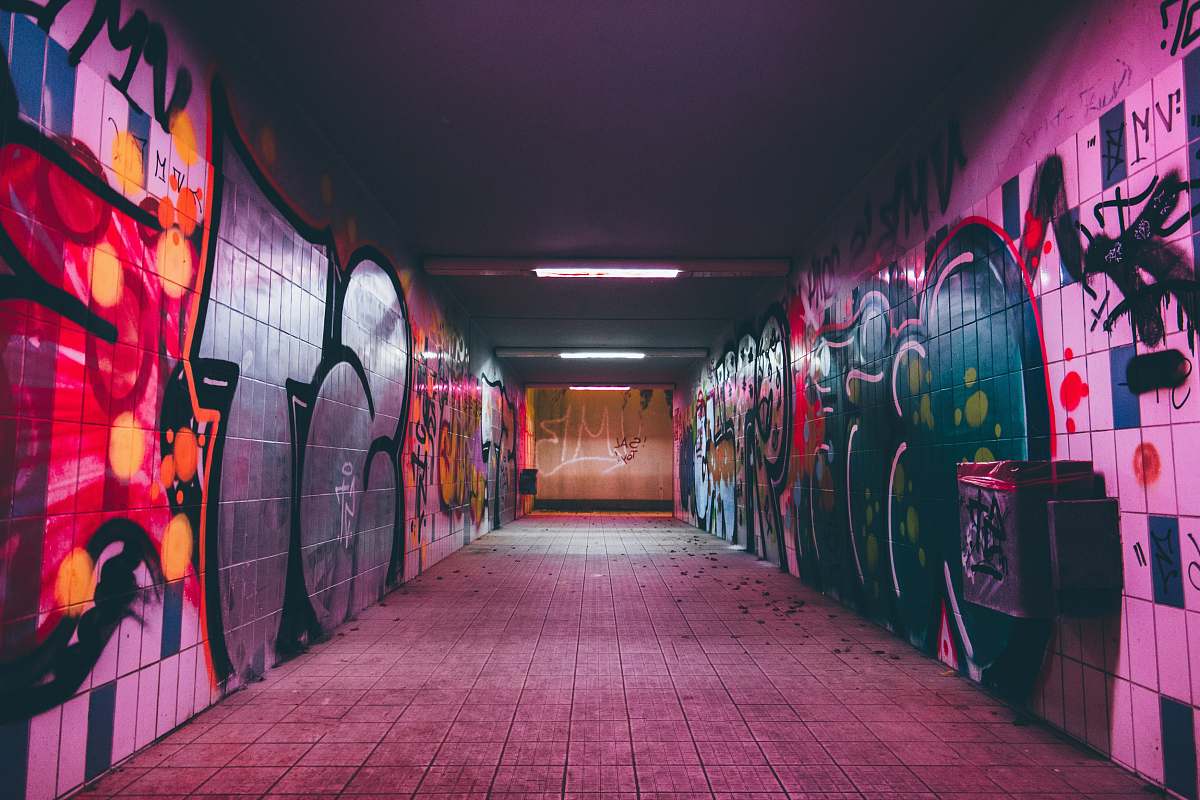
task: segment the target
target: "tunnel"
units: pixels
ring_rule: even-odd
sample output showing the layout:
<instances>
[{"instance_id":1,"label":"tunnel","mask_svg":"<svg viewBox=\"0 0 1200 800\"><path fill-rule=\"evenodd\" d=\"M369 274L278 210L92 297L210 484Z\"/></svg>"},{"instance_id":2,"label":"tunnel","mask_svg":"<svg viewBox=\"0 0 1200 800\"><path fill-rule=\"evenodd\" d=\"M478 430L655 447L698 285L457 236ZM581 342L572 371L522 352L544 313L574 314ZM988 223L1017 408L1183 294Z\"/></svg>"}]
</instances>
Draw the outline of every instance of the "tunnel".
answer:
<instances>
[{"instance_id":1,"label":"tunnel","mask_svg":"<svg viewBox=\"0 0 1200 800\"><path fill-rule=\"evenodd\" d=\"M534 800L871 800L1197 797L1200 684L1200 327L1200 20L1194 0L965 0L322 1L0 0L0 764L0 797L21 800L144 798Z\"/></svg>"}]
</instances>

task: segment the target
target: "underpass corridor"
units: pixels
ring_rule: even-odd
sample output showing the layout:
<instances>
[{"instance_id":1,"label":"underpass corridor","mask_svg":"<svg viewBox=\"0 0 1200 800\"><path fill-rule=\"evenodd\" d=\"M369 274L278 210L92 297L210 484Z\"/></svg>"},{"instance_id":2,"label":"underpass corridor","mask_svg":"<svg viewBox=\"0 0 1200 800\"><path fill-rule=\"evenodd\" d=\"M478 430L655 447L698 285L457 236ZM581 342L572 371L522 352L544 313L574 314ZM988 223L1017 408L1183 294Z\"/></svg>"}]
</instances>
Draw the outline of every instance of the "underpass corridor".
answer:
<instances>
[{"instance_id":1,"label":"underpass corridor","mask_svg":"<svg viewBox=\"0 0 1200 800\"><path fill-rule=\"evenodd\" d=\"M218 800L931 800L1200 797L1200 0L275 0L0 0L0 800L124 797Z\"/></svg>"},{"instance_id":2,"label":"underpass corridor","mask_svg":"<svg viewBox=\"0 0 1200 800\"><path fill-rule=\"evenodd\" d=\"M84 790L83 797L176 796L527 798L791 800L871 798L1024 798L1146 798L1142 782L1001 703L945 666L759 559L665 515L535 513L476 540L359 614L308 652L270 671L265 679L231 695Z\"/></svg>"}]
</instances>

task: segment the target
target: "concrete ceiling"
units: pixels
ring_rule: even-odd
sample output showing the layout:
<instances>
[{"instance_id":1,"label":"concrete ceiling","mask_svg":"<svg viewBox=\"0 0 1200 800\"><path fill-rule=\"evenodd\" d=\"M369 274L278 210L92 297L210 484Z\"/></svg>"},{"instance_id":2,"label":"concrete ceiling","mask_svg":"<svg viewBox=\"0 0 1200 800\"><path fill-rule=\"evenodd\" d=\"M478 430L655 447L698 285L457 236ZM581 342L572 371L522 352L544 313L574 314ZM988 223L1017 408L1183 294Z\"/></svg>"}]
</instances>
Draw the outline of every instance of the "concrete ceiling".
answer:
<instances>
[{"instance_id":1,"label":"concrete ceiling","mask_svg":"<svg viewBox=\"0 0 1200 800\"><path fill-rule=\"evenodd\" d=\"M568 257L653 259L787 257L799 251L804 237L880 158L960 67L979 52L992 52L1005 33L1038 17L1035 2L999 3L988 0L735 0L674 2L637 0L498 0L421 2L293 0L286 4L215 0L209 6L229 15L231 34L260 55L289 99L307 108L330 142L366 180L397 221L401 236L418 256ZM723 326L761 308L780 281L755 278L540 285L533 278L441 277L498 346L710 345ZM573 380L563 373L526 362L519 369L527 380ZM644 364L645 380L676 375L679 365L657 368Z\"/></svg>"}]
</instances>

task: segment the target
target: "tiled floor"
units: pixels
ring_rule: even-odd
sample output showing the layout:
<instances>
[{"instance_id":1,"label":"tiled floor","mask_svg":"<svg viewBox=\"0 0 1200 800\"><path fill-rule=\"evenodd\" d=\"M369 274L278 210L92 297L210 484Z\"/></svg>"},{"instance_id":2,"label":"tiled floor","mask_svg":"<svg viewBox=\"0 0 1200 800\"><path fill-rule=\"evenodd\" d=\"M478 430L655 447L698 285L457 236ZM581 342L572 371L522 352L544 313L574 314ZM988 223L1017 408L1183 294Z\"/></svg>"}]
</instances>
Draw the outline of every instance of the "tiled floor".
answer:
<instances>
[{"instance_id":1,"label":"tiled floor","mask_svg":"<svg viewBox=\"0 0 1200 800\"><path fill-rule=\"evenodd\" d=\"M269 674L266 680L225 700L86 790L94 795L413 796L620 800L636 798L776 800L810 798L1147 798L1140 781L1036 725L1014 726L1012 712L931 659L769 566L666 517L537 515L477 540L373 607L326 642Z\"/></svg>"}]
</instances>

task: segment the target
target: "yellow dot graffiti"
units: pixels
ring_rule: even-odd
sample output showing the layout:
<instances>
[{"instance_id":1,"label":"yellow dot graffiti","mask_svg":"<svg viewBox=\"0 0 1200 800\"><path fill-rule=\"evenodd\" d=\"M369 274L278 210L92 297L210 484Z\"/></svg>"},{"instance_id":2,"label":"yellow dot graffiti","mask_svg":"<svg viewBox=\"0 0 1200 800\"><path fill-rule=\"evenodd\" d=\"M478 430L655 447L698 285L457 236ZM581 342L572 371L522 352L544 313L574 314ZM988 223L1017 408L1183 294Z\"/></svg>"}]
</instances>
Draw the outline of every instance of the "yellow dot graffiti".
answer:
<instances>
[{"instance_id":1,"label":"yellow dot graffiti","mask_svg":"<svg viewBox=\"0 0 1200 800\"><path fill-rule=\"evenodd\" d=\"M169 580L178 580L186 575L190 564L193 546L193 534L191 524L185 514L177 514L169 522L164 532L161 547L161 559L164 576Z\"/></svg>"},{"instance_id":2,"label":"yellow dot graffiti","mask_svg":"<svg viewBox=\"0 0 1200 800\"><path fill-rule=\"evenodd\" d=\"M142 465L146 448L146 433L137 426L136 418L129 412L123 412L114 420L110 430L109 453L110 467L115 476L122 480L128 481Z\"/></svg>"},{"instance_id":3,"label":"yellow dot graffiti","mask_svg":"<svg viewBox=\"0 0 1200 800\"><path fill-rule=\"evenodd\" d=\"M123 278L122 267L114 249L108 242L102 242L93 249L92 260L91 294L95 302L102 307L111 308L120 300L123 288Z\"/></svg>"},{"instance_id":4,"label":"yellow dot graffiti","mask_svg":"<svg viewBox=\"0 0 1200 800\"><path fill-rule=\"evenodd\" d=\"M59 566L55 580L54 593L56 603L70 615L79 615L84 609L83 604L92 600L94 589L94 564L89 554L83 548L75 547L68 553Z\"/></svg>"}]
</instances>

